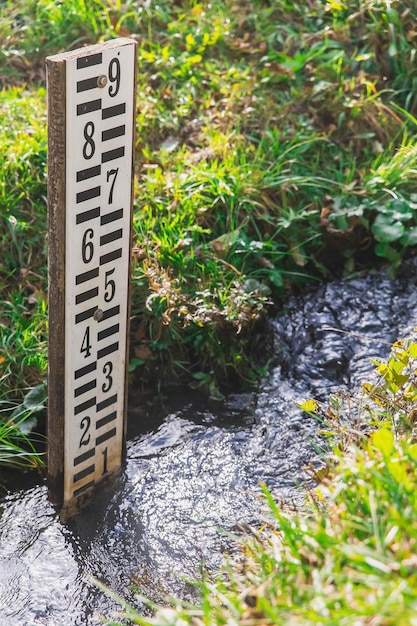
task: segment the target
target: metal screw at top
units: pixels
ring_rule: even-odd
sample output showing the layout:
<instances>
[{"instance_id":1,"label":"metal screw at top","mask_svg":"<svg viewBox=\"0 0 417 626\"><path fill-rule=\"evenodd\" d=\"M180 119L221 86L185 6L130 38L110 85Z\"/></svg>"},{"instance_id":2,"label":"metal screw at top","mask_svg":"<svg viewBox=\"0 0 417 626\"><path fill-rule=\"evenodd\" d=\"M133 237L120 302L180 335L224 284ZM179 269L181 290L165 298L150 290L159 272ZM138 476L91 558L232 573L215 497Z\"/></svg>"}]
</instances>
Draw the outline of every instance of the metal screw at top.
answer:
<instances>
[{"instance_id":1,"label":"metal screw at top","mask_svg":"<svg viewBox=\"0 0 417 626\"><path fill-rule=\"evenodd\" d=\"M93 317L95 321L100 321L103 319L104 315L104 311L98 308L94 313Z\"/></svg>"},{"instance_id":2,"label":"metal screw at top","mask_svg":"<svg viewBox=\"0 0 417 626\"><path fill-rule=\"evenodd\" d=\"M104 75L102 75L97 78L97 86L101 88L103 88L106 86L107 82L107 77Z\"/></svg>"}]
</instances>

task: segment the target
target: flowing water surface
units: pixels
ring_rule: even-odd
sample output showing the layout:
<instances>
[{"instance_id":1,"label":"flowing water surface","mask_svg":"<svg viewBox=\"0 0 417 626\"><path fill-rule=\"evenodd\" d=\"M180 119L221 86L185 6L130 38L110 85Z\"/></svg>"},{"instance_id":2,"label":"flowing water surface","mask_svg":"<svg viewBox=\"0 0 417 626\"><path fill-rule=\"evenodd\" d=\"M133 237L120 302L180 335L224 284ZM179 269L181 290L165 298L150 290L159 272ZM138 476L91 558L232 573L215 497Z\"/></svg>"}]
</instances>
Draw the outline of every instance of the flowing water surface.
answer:
<instances>
[{"instance_id":1,"label":"flowing water surface","mask_svg":"<svg viewBox=\"0 0 417 626\"><path fill-rule=\"evenodd\" d=\"M224 552L234 548L231 536L245 524L257 527L263 517L259 483L266 483L280 500L303 499L298 485L306 478L302 470L310 460L315 463L318 423L301 412L296 403L311 397L326 399L330 392L353 388L371 374L370 356L386 357L391 342L412 332L417 323L417 265L409 264L399 279L391 280L378 273L322 285L288 301L285 313L272 322L276 359L275 366L257 393L228 396L224 402L203 401L199 396L173 388L165 407L142 407L130 390L128 459L122 473L90 506L64 525L48 501L45 485L34 482L28 487L12 489L0 502L0 626L67 626L100 624L100 616L116 617L119 606L94 586L93 576L140 606L133 588L161 603L169 594L193 598L193 589L186 579L198 577L202 567L214 570L220 565Z\"/></svg>"}]
</instances>

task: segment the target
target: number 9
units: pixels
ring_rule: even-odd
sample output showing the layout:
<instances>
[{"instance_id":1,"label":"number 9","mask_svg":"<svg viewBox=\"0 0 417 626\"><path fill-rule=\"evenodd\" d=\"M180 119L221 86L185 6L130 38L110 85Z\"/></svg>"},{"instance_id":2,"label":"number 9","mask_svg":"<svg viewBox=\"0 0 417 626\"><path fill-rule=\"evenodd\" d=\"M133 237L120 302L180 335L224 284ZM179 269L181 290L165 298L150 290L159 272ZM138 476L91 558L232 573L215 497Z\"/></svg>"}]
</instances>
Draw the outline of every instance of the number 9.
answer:
<instances>
[{"instance_id":1,"label":"number 9","mask_svg":"<svg viewBox=\"0 0 417 626\"><path fill-rule=\"evenodd\" d=\"M120 66L120 62L118 58L114 58L110 61L108 75L109 73L109 79L111 83L115 83L114 85L110 85L108 92L110 97L115 97L119 91L120 85L120 79L121 73Z\"/></svg>"}]
</instances>

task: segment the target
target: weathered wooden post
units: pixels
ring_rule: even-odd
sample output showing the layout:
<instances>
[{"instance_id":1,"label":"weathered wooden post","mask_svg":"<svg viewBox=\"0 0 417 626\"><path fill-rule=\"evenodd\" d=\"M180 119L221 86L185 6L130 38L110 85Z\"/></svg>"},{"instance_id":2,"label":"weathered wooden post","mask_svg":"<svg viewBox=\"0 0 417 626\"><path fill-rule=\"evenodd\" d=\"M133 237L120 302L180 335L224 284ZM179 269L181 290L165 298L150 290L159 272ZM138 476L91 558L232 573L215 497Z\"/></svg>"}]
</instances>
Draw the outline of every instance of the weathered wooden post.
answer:
<instances>
[{"instance_id":1,"label":"weathered wooden post","mask_svg":"<svg viewBox=\"0 0 417 626\"><path fill-rule=\"evenodd\" d=\"M51 501L63 507L64 517L76 511L90 496L96 484L119 469L123 459L125 445L131 238L137 47L133 40L122 38L47 58L48 108L49 344L48 401L48 485Z\"/></svg>"}]
</instances>

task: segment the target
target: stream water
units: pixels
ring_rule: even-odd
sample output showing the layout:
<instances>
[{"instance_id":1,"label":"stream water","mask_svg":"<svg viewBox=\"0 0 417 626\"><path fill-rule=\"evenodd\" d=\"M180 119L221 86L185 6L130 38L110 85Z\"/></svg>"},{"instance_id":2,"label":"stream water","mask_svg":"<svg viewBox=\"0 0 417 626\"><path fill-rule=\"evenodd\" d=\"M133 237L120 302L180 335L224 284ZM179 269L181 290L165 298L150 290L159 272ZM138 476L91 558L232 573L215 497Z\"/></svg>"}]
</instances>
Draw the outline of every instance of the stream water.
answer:
<instances>
[{"instance_id":1,"label":"stream water","mask_svg":"<svg viewBox=\"0 0 417 626\"><path fill-rule=\"evenodd\" d=\"M319 443L317 422L301 412L296 403L310 397L325 399L330 392L352 388L371 374L370 356L386 357L391 342L412 332L417 323L417 264L409 263L396 281L376 272L347 281L324 284L288 301L285 313L272 322L277 362L257 393L228 396L224 402L205 402L198 396L174 388L165 407L141 407L131 389L129 417L128 459L121 475L90 506L64 525L59 522L57 513L48 502L45 485L34 482L24 488L12 489L0 502L0 626L67 626L100 624L100 616L117 617L118 604L97 589L91 578L95 577L140 607L131 585L158 603L173 594L191 598L194 592L186 577L197 578L202 566L212 570L220 565L224 552L234 548L231 537L244 523L257 527L262 517L259 483L264 481L278 498L288 501L301 498L299 486L305 477L302 468L310 461L315 462L315 445Z\"/></svg>"}]
</instances>

